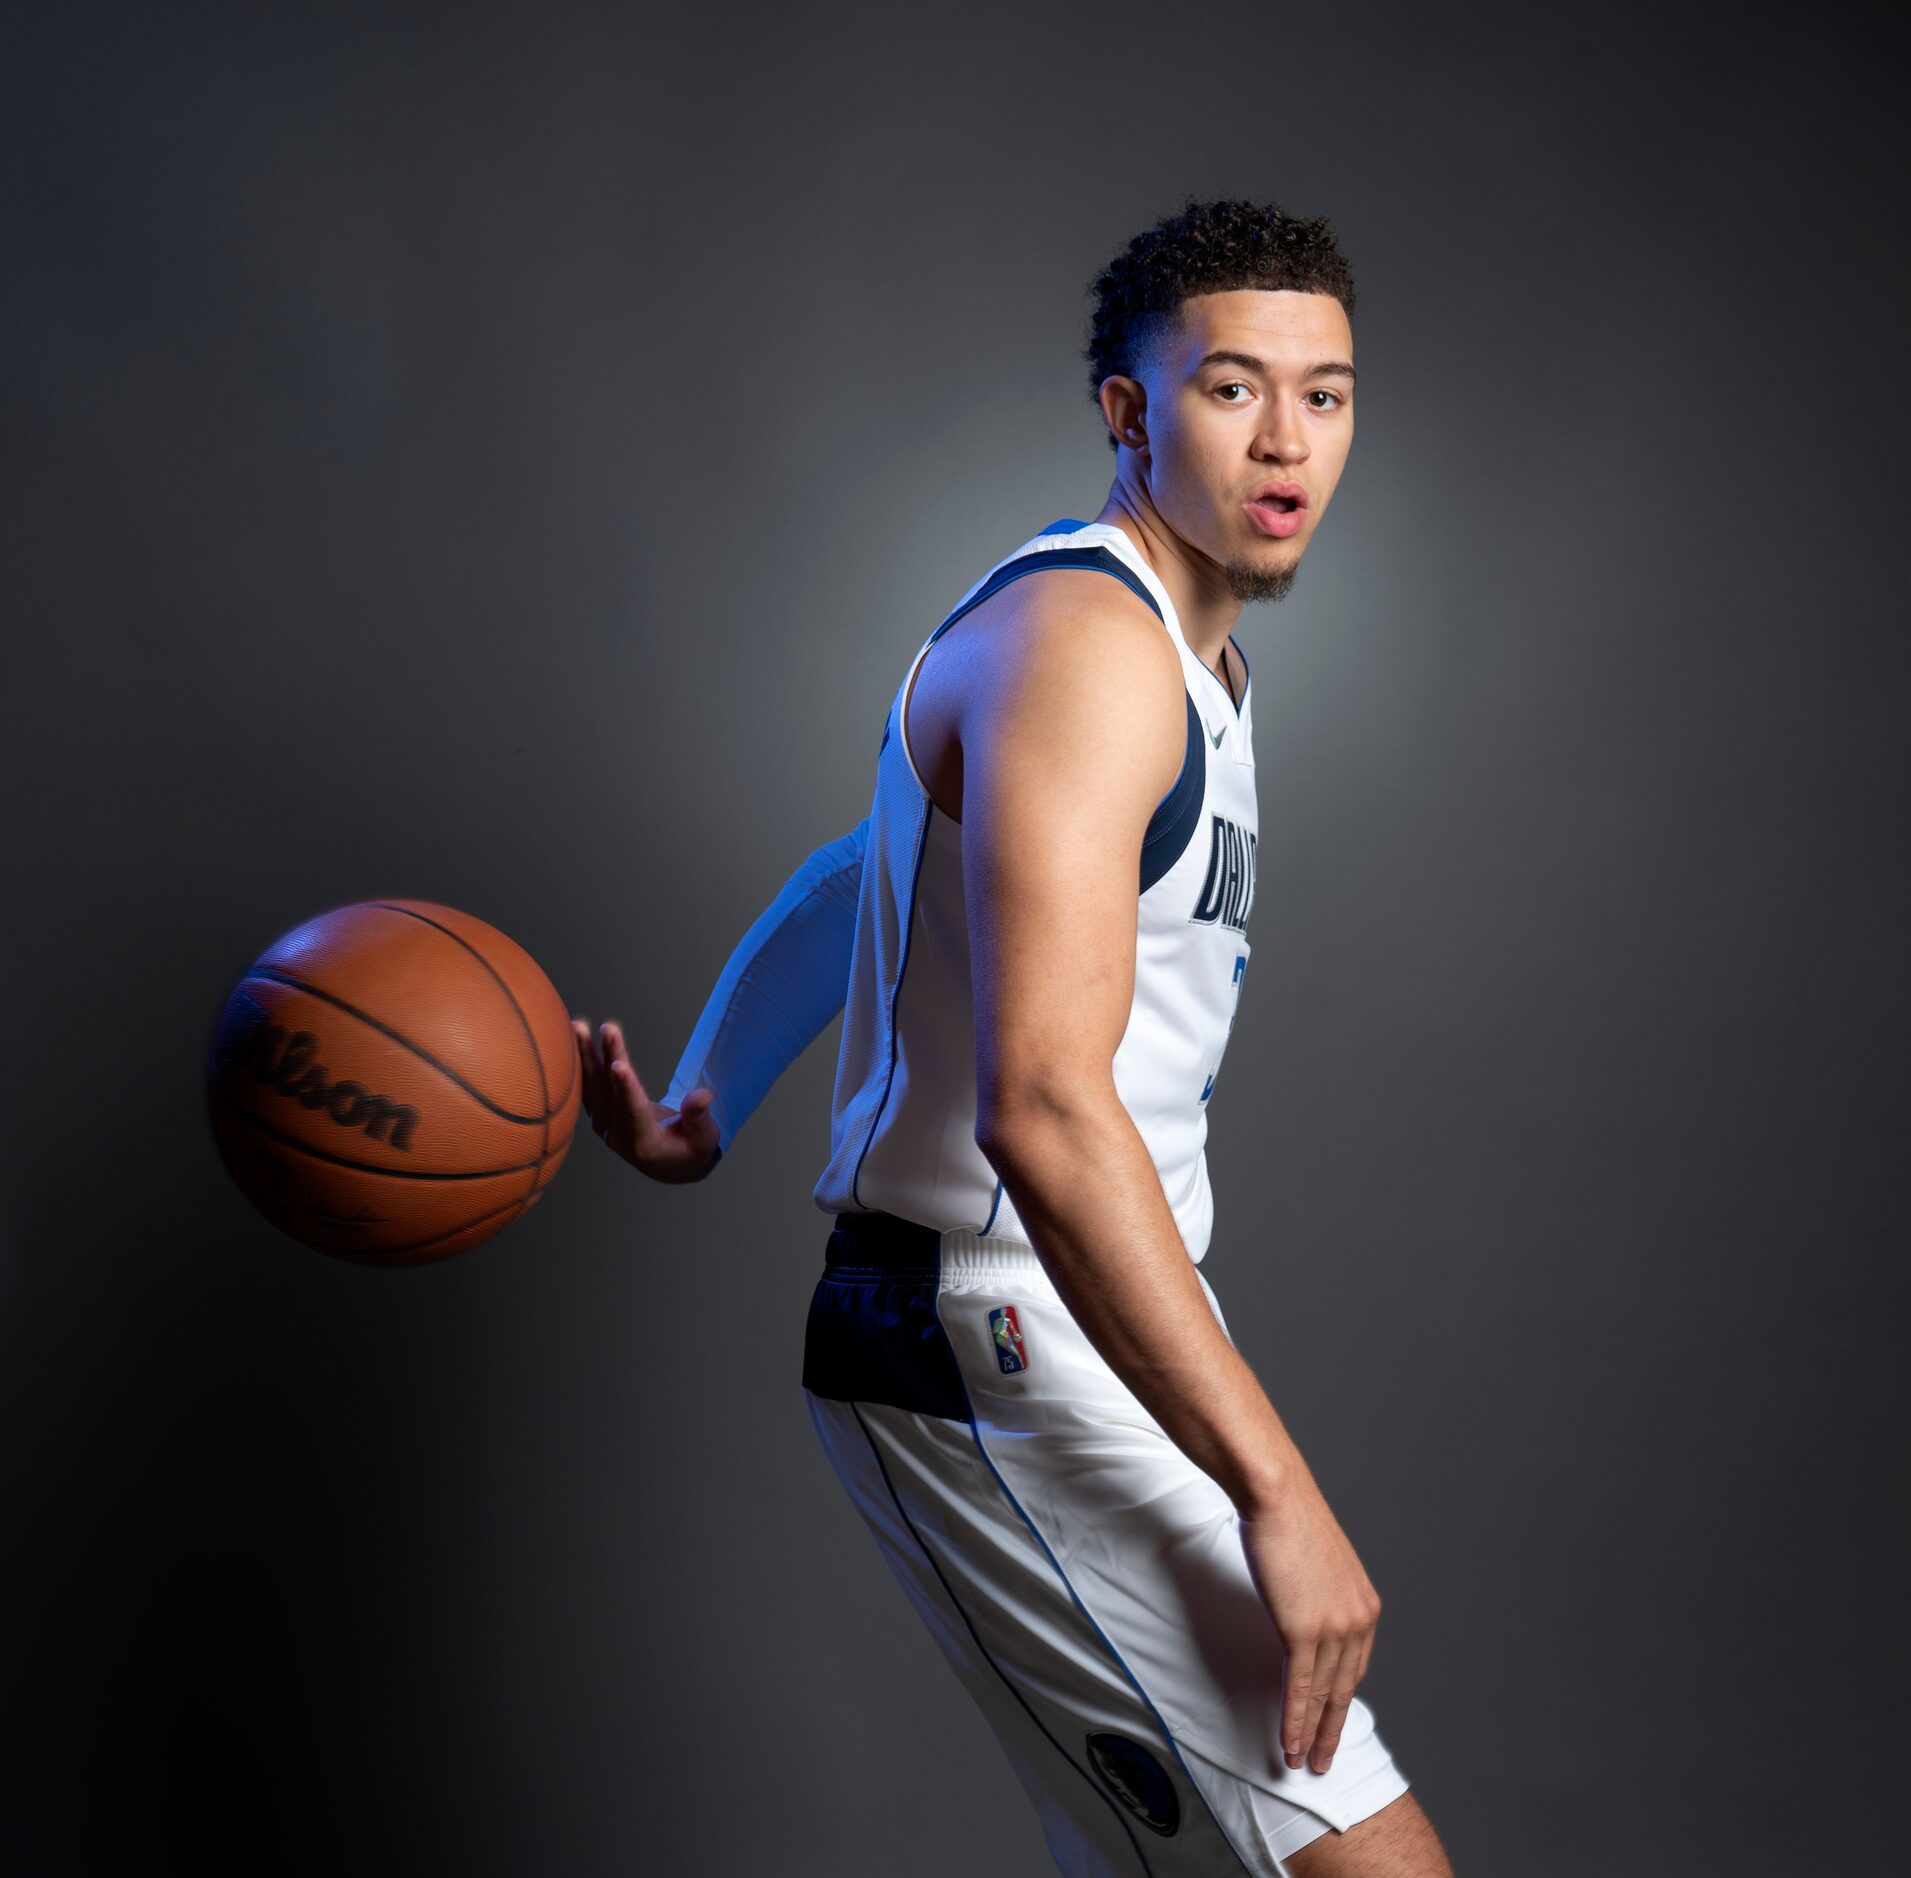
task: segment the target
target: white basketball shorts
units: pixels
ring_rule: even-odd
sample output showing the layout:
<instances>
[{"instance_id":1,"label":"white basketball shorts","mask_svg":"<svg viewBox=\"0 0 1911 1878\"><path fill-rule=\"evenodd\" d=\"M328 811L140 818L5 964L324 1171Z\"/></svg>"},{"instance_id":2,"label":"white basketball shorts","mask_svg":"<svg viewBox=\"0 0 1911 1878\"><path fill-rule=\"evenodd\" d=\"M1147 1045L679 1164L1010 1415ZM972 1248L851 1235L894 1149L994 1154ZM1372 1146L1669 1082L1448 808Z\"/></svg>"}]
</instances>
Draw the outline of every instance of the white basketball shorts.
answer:
<instances>
[{"instance_id":1,"label":"white basketball shorts","mask_svg":"<svg viewBox=\"0 0 1911 1878\"><path fill-rule=\"evenodd\" d=\"M839 1213L808 1321L803 1380L812 1419L828 1456L900 1582L989 1722L1037 1810L1054 1863L1070 1878L1219 1878L1223 1873L1284 1874L1283 1858L1330 1829L1345 1830L1408 1790L1363 1701L1354 1697L1329 1771L1288 1768L1278 1741L1286 1653L1250 1578L1231 1501L1172 1441L1083 1336L1029 1246L961 1231L939 1232L884 1213Z\"/></svg>"}]
</instances>

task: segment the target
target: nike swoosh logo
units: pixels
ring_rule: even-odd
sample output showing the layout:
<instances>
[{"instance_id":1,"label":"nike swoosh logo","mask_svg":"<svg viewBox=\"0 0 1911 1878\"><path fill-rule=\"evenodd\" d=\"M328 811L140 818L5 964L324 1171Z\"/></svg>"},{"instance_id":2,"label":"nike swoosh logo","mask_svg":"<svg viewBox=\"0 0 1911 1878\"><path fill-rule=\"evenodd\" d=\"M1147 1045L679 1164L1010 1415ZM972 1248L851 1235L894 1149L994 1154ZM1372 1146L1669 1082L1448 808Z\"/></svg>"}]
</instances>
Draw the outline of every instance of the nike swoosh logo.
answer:
<instances>
[{"instance_id":1,"label":"nike swoosh logo","mask_svg":"<svg viewBox=\"0 0 1911 1878\"><path fill-rule=\"evenodd\" d=\"M1227 727L1224 721L1219 731L1210 729L1209 733L1212 746L1218 748L1226 732Z\"/></svg>"}]
</instances>

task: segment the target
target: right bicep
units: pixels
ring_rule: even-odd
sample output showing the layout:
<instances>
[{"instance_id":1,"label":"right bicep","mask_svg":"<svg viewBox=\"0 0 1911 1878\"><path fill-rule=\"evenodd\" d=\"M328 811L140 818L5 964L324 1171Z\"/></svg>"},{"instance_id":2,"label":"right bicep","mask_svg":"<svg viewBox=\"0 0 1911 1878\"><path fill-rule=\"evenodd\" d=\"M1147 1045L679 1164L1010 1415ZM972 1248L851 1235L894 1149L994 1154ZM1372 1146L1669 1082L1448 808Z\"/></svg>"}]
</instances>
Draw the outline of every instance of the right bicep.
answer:
<instances>
[{"instance_id":1,"label":"right bicep","mask_svg":"<svg viewBox=\"0 0 1911 1878\"><path fill-rule=\"evenodd\" d=\"M978 1134L1009 1106L1052 1099L1097 1077L1112 1087L1112 1064L1132 1008L1141 844L1153 810L1172 786L1186 749L1185 681L1172 643L1154 616L1082 598L1079 588L1071 595L1046 594L1006 631L962 711L963 795L962 852L976 1032Z\"/></svg>"}]
</instances>

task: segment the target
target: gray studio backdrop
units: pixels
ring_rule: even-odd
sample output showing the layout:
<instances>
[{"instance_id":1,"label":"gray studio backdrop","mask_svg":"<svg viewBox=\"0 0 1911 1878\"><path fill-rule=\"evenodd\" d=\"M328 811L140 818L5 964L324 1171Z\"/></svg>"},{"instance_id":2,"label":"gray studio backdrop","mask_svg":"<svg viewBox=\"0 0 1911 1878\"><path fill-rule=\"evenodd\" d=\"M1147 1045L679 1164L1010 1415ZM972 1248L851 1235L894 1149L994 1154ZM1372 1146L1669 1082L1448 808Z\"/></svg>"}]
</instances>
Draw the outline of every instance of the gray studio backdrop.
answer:
<instances>
[{"instance_id":1,"label":"gray studio backdrop","mask_svg":"<svg viewBox=\"0 0 1911 1878\"><path fill-rule=\"evenodd\" d=\"M1215 1286L1387 1605L1365 1697L1468 1878L1895 1870L1882 1797L1907 1744L1886 1674L1901 1239L1887 1154L1903 1126L1902 114L1884 49L1842 18L1107 6L655 12L230 6L16 12L6 30L4 221L8 1172L0 1275L1 1865L24 1874L202 1872L839 1878L1044 1872L1033 1815L815 1450L797 1388L803 1309L821 1257L833 1025L698 1188L652 1186L584 1136L539 1210L469 1257L398 1275L327 1261L264 1227L220 1172L200 1107L206 1033L232 979L276 934L325 907L386 894L446 900L515 935L580 1014L621 1017L656 1094L734 940L802 856L864 813L886 706L917 643L980 570L1056 514L1092 515L1111 471L1079 358L1088 277L1183 193L1259 195L1333 218L1358 270L1359 439L1291 600L1241 622L1256 684L1262 826L1253 972L1212 1114Z\"/></svg>"}]
</instances>

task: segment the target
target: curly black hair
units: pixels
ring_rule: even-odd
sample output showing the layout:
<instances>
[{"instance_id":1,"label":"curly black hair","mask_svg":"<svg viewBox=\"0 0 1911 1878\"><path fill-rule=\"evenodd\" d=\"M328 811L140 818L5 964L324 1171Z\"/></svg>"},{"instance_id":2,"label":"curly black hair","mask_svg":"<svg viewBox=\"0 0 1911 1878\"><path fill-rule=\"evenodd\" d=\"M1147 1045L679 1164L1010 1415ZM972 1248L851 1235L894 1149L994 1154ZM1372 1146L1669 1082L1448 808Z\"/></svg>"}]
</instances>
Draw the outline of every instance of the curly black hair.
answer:
<instances>
[{"instance_id":1,"label":"curly black hair","mask_svg":"<svg viewBox=\"0 0 1911 1878\"><path fill-rule=\"evenodd\" d=\"M1182 207L1139 234L1089 284L1094 303L1084 355L1090 367L1089 395L1099 408L1099 386L1111 373L1132 377L1157 341L1170 329L1183 301L1198 294L1250 288L1326 293L1338 299L1351 322L1355 301L1352 271L1326 219L1292 217L1275 204L1236 199L1200 201L1188 195ZM1109 432L1108 447L1118 449L1118 440Z\"/></svg>"}]
</instances>

